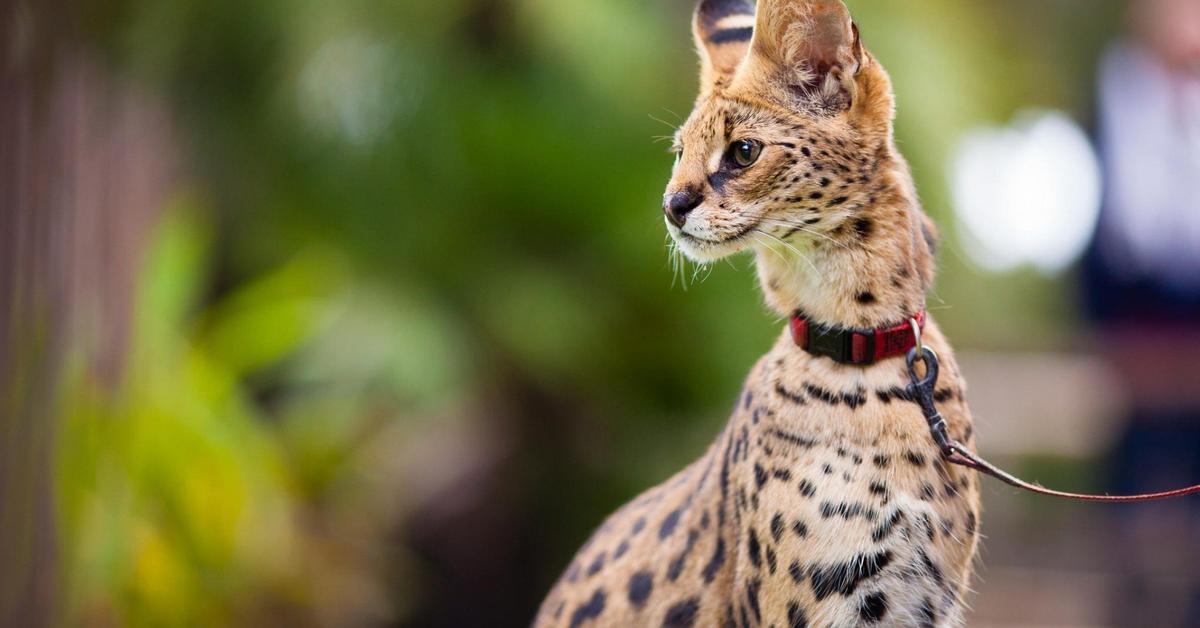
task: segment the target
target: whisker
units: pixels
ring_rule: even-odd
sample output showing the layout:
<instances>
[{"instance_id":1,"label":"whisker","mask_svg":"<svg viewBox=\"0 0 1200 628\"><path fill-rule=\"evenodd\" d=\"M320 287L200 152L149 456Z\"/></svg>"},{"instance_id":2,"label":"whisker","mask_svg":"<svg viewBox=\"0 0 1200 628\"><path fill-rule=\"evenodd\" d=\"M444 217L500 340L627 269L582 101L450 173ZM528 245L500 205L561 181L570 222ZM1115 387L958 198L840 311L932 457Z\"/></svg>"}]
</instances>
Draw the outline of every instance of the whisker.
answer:
<instances>
[{"instance_id":1,"label":"whisker","mask_svg":"<svg viewBox=\"0 0 1200 628\"><path fill-rule=\"evenodd\" d=\"M693 283L696 284L702 283L710 277L712 272L712 264L697 264L694 272L692 278Z\"/></svg>"},{"instance_id":2,"label":"whisker","mask_svg":"<svg viewBox=\"0 0 1200 628\"><path fill-rule=\"evenodd\" d=\"M677 130L677 125L668 122L659 118L652 114L647 114L651 119L655 121L665 125L673 131L673 132Z\"/></svg>"},{"instance_id":3,"label":"whisker","mask_svg":"<svg viewBox=\"0 0 1200 628\"><path fill-rule=\"evenodd\" d=\"M665 245L668 252L668 261L672 274L671 288L673 289L680 278L679 260L677 254L677 245L668 233L665 236Z\"/></svg>"},{"instance_id":4,"label":"whisker","mask_svg":"<svg viewBox=\"0 0 1200 628\"><path fill-rule=\"evenodd\" d=\"M766 236L790 249L792 251L809 265L817 276L819 276L820 272L809 258L809 257L793 245L778 237L766 231L756 228L755 232L759 233Z\"/></svg>"},{"instance_id":5,"label":"whisker","mask_svg":"<svg viewBox=\"0 0 1200 628\"><path fill-rule=\"evenodd\" d=\"M687 271L687 267L694 264L684 253L678 243L673 241L676 261L682 286L686 292L690 286L689 281L689 274ZM690 274L690 283L695 285L695 270Z\"/></svg>"},{"instance_id":6,"label":"whisker","mask_svg":"<svg viewBox=\"0 0 1200 628\"><path fill-rule=\"evenodd\" d=\"M681 285L684 291L687 291L689 287L688 280L688 275L685 269L689 262L687 258L680 249L677 243L673 245L675 258L675 262Z\"/></svg>"},{"instance_id":7,"label":"whisker","mask_svg":"<svg viewBox=\"0 0 1200 628\"><path fill-rule=\"evenodd\" d=\"M781 244L790 249L799 256L805 256L796 246L769 232L761 229L756 228L755 232L759 233Z\"/></svg>"},{"instance_id":8,"label":"whisker","mask_svg":"<svg viewBox=\"0 0 1200 628\"><path fill-rule=\"evenodd\" d=\"M786 264L788 260L779 251L774 248L773 244L770 240L766 240L764 243L765 248L769 251L777 256L780 260L782 262ZM756 236L762 236L761 232L756 231L752 234Z\"/></svg>"},{"instance_id":9,"label":"whisker","mask_svg":"<svg viewBox=\"0 0 1200 628\"><path fill-rule=\"evenodd\" d=\"M780 226L792 228L796 228L805 233L822 238L839 247L849 250L851 248L844 243L834 239L828 235L814 230L803 224L785 220L767 218L763 218L761 222L768 222Z\"/></svg>"}]
</instances>

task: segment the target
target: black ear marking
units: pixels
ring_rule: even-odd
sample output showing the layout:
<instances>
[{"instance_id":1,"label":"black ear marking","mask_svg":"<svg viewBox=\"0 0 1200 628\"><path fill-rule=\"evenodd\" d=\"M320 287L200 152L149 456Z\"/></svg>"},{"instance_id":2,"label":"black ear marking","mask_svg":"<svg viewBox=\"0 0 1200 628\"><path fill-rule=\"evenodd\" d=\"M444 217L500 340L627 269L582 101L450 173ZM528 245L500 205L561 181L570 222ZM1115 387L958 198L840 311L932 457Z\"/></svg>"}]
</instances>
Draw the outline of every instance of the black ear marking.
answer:
<instances>
[{"instance_id":1,"label":"black ear marking","mask_svg":"<svg viewBox=\"0 0 1200 628\"><path fill-rule=\"evenodd\" d=\"M720 43L711 40L716 34L726 30L742 30L742 28L730 28L722 26L722 22L731 17L746 16L753 18L755 14L755 5L748 0L703 0L697 7L697 24L702 28L707 40L713 43Z\"/></svg>"},{"instance_id":2,"label":"black ear marking","mask_svg":"<svg viewBox=\"0 0 1200 628\"><path fill-rule=\"evenodd\" d=\"M707 41L713 45L718 45L735 42L749 42L753 35L753 26L746 27L722 29L711 32L707 37Z\"/></svg>"},{"instance_id":3,"label":"black ear marking","mask_svg":"<svg viewBox=\"0 0 1200 628\"><path fill-rule=\"evenodd\" d=\"M756 6L749 0L704 0L697 5L694 21L694 34L708 73L709 81L719 82L734 72L749 48L754 32Z\"/></svg>"}]
</instances>

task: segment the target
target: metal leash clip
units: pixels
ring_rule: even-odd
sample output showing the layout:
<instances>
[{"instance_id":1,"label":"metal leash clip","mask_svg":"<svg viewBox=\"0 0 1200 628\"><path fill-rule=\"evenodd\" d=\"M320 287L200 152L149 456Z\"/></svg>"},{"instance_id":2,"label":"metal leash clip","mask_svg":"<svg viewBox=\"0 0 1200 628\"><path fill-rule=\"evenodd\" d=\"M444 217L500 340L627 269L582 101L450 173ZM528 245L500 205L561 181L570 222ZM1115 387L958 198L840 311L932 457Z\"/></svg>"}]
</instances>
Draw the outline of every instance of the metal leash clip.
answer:
<instances>
[{"instance_id":1,"label":"metal leash clip","mask_svg":"<svg viewBox=\"0 0 1200 628\"><path fill-rule=\"evenodd\" d=\"M936 407L935 398L935 391L939 373L939 363L937 355L931 348L925 347L921 344L918 335L918 344L907 354L907 366L910 378L907 390L909 397L921 407L922 412L928 423L933 438L945 457L951 457L956 451L954 444L949 435L946 422ZM916 366L919 361L925 365L925 374L923 378L918 374Z\"/></svg>"},{"instance_id":2,"label":"metal leash clip","mask_svg":"<svg viewBox=\"0 0 1200 628\"><path fill-rule=\"evenodd\" d=\"M908 396L921 406L922 412L928 423L932 436L944 455L950 457L955 450L948 432L947 424L936 407L935 393L939 372L939 361L936 353L930 348L924 346L921 327L918 321L914 318L910 320L915 343L907 356L907 366L911 382L907 387ZM916 366L919 361L925 365L925 373L923 377L918 374Z\"/></svg>"}]
</instances>

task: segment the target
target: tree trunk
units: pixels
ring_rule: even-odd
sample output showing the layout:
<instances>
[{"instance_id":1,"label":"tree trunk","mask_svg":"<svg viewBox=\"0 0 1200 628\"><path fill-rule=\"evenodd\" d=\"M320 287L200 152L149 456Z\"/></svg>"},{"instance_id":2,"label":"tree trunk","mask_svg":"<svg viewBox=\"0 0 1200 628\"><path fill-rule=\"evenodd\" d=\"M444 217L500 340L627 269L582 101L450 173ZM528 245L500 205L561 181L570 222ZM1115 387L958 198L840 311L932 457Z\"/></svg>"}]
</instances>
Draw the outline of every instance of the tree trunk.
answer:
<instances>
[{"instance_id":1,"label":"tree trunk","mask_svg":"<svg viewBox=\"0 0 1200 628\"><path fill-rule=\"evenodd\" d=\"M66 574L63 567L61 529L57 524L55 470L58 388L66 358L82 357L94 380L110 387L118 382L131 319L130 308L138 259L149 227L173 180L173 146L166 115L132 90L115 85L71 30L67 8L52 0L19 1L0 7L0 625L36 628L57 624L64 616Z\"/></svg>"}]
</instances>

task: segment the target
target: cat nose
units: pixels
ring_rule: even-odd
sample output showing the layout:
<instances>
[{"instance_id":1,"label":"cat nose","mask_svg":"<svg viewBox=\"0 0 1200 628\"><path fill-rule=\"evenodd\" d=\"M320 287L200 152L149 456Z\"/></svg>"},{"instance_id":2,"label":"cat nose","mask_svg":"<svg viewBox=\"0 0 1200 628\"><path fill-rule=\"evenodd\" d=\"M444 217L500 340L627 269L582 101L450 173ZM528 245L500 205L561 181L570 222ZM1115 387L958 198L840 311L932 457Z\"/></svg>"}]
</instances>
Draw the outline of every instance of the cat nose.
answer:
<instances>
[{"instance_id":1,"label":"cat nose","mask_svg":"<svg viewBox=\"0 0 1200 628\"><path fill-rule=\"evenodd\" d=\"M663 208L664 213L671 224L681 229L685 224L688 214L702 203L704 199L703 195L693 189L689 189L665 196Z\"/></svg>"}]
</instances>

